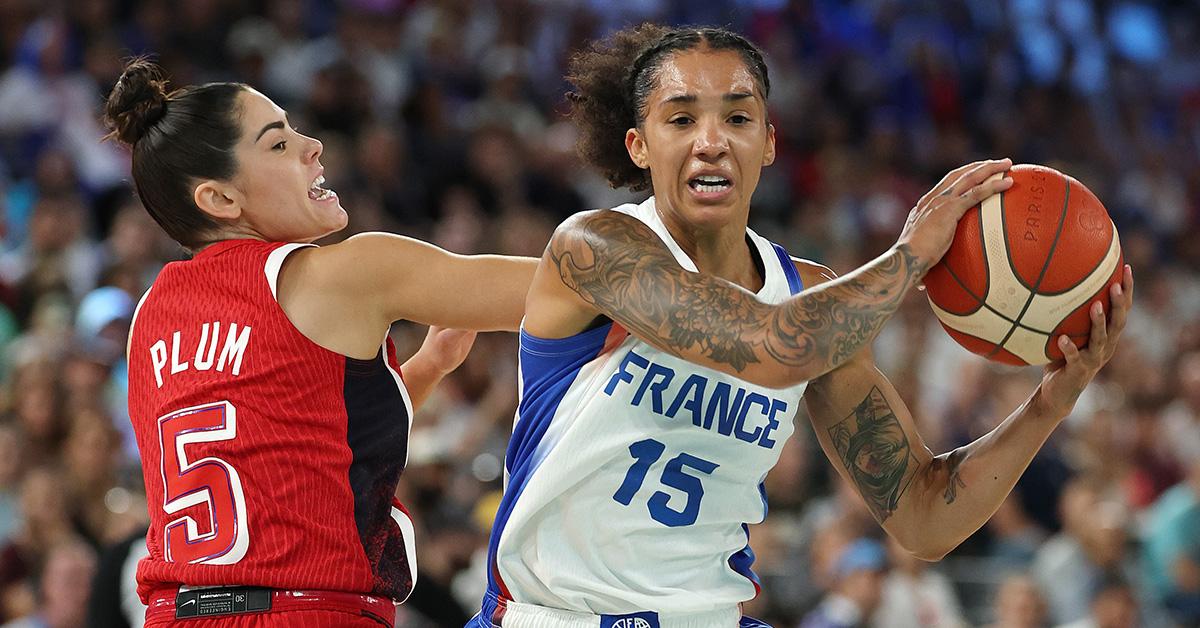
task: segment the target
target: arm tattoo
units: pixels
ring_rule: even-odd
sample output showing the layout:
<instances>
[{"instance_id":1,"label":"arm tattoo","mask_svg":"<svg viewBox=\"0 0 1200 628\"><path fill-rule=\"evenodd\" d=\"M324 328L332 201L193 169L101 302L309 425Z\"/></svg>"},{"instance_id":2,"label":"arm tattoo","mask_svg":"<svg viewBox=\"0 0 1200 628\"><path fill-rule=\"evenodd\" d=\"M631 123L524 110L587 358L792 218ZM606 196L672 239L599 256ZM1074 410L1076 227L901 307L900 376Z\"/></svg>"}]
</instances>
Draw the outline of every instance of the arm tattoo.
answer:
<instances>
[{"instance_id":1,"label":"arm tattoo","mask_svg":"<svg viewBox=\"0 0 1200 628\"><path fill-rule=\"evenodd\" d=\"M765 307L741 291L714 281L695 281L696 275L683 269L664 247L655 244L659 237L638 219L611 212L602 212L591 216L567 237L554 237L548 249L563 282L592 305L639 337L677 355L683 349L696 348L715 361L729 364L739 371L758 359L752 345L744 340L751 321L764 318Z\"/></svg>"},{"instance_id":2,"label":"arm tattoo","mask_svg":"<svg viewBox=\"0 0 1200 628\"><path fill-rule=\"evenodd\" d=\"M808 294L806 300L793 300L795 306L782 310L766 340L767 351L778 360L796 354L795 338L808 338L810 343L816 343L818 353L829 369L841 365L872 339L900 305L909 288L923 275L924 269L904 245L893 254L883 257L840 280Z\"/></svg>"},{"instance_id":3,"label":"arm tattoo","mask_svg":"<svg viewBox=\"0 0 1200 628\"><path fill-rule=\"evenodd\" d=\"M772 361L787 367L825 372L839 366L873 338L899 305L908 289L923 275L925 268L904 245L850 275L788 300L786 307L767 306L751 294L727 282L682 268L651 229L634 217L603 210L582 217L552 238L548 251L564 283L600 311L642 339L677 356L693 351L740 372L753 363Z\"/></svg>"},{"instance_id":4,"label":"arm tattoo","mask_svg":"<svg viewBox=\"0 0 1200 628\"><path fill-rule=\"evenodd\" d=\"M875 518L881 524L896 510L899 500L911 483L919 468L919 461L911 452L907 436L879 387L873 387L870 392L846 418L829 428L829 435L844 465Z\"/></svg>"}]
</instances>

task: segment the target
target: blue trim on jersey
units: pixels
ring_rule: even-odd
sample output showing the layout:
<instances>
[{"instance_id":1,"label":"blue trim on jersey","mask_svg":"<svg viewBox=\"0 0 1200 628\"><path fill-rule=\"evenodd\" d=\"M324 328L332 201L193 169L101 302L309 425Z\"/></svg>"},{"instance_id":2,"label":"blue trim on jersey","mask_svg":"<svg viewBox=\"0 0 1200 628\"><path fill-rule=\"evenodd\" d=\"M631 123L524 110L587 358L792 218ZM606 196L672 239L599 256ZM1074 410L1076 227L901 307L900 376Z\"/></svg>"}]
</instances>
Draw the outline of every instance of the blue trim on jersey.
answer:
<instances>
[{"instance_id":1,"label":"blue trim on jersey","mask_svg":"<svg viewBox=\"0 0 1200 628\"><path fill-rule=\"evenodd\" d=\"M751 568L757 557L750 545L750 534L747 523L742 525L747 538L747 545L741 550L735 553L728 559L728 563L735 572L747 578L755 585L756 591L761 591L761 581ZM760 483L759 488L764 510L763 517L767 516L769 507L764 483Z\"/></svg>"},{"instance_id":2,"label":"blue trim on jersey","mask_svg":"<svg viewBox=\"0 0 1200 628\"><path fill-rule=\"evenodd\" d=\"M737 573L749 579L755 586L757 593L761 588L761 583L758 577L751 568L756 559L756 555L750 545L749 540L750 535L747 523L742 525L747 538L747 545L741 550L733 554L728 561L729 566Z\"/></svg>"},{"instance_id":3,"label":"blue trim on jersey","mask_svg":"<svg viewBox=\"0 0 1200 628\"><path fill-rule=\"evenodd\" d=\"M784 248L778 244L772 243L772 246L776 253L783 268L792 295L797 294L803 290L803 284L798 271L790 256Z\"/></svg>"},{"instance_id":4,"label":"blue trim on jersey","mask_svg":"<svg viewBox=\"0 0 1200 628\"><path fill-rule=\"evenodd\" d=\"M612 321L599 327L579 333L575 335L557 339L549 339L535 336L521 329L519 334L520 350L522 354L559 357L593 349L603 345L605 339L612 326ZM527 375L525 379L530 379Z\"/></svg>"},{"instance_id":5,"label":"blue trim on jersey","mask_svg":"<svg viewBox=\"0 0 1200 628\"><path fill-rule=\"evenodd\" d=\"M496 555L499 540L507 522L525 486L544 456L538 456L538 449L563 398L583 367L598 356L612 327L611 323L562 339L539 338L521 330L519 356L522 381L522 394L518 409L518 418L506 454L506 468L509 477L493 526L489 542L488 563L488 593L492 596L502 595L496 579ZM482 620L491 619L485 615Z\"/></svg>"}]
</instances>

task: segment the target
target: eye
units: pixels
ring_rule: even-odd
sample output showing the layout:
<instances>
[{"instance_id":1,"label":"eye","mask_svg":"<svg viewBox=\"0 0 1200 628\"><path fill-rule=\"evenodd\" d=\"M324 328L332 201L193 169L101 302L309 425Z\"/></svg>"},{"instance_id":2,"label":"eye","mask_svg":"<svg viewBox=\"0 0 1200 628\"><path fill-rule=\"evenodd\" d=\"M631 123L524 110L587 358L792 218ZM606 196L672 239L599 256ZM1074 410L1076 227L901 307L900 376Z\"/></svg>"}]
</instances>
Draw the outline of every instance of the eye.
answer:
<instances>
[{"instance_id":1,"label":"eye","mask_svg":"<svg viewBox=\"0 0 1200 628\"><path fill-rule=\"evenodd\" d=\"M281 150L281 151L285 149L287 144L286 140L283 140L272 146L272 150Z\"/></svg>"},{"instance_id":2,"label":"eye","mask_svg":"<svg viewBox=\"0 0 1200 628\"><path fill-rule=\"evenodd\" d=\"M677 126L685 126L692 123L692 119L687 116L678 116L680 117L673 118L668 121L669 124Z\"/></svg>"},{"instance_id":3,"label":"eye","mask_svg":"<svg viewBox=\"0 0 1200 628\"><path fill-rule=\"evenodd\" d=\"M750 122L750 118L744 115L740 114L735 114L729 117L729 121L736 125L741 125Z\"/></svg>"}]
</instances>

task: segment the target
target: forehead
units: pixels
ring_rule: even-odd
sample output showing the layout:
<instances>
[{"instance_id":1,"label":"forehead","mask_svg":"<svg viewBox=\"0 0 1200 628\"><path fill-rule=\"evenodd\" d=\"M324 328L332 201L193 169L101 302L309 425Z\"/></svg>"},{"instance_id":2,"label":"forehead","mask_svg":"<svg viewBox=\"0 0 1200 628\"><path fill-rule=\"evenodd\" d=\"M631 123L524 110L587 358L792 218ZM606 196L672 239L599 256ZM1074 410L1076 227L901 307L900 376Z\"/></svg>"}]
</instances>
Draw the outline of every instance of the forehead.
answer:
<instances>
[{"instance_id":1,"label":"forehead","mask_svg":"<svg viewBox=\"0 0 1200 628\"><path fill-rule=\"evenodd\" d=\"M252 88L246 87L238 97L238 102L243 130L243 135L251 133L250 139L261 130L264 125L276 121L286 120L286 112L263 94Z\"/></svg>"},{"instance_id":2,"label":"forehead","mask_svg":"<svg viewBox=\"0 0 1200 628\"><path fill-rule=\"evenodd\" d=\"M677 52L665 58L658 69L657 84L650 99L651 105L679 95L713 96L720 97L729 93L752 93L758 101L763 97L754 76L739 53L732 50L712 50L705 47Z\"/></svg>"}]
</instances>

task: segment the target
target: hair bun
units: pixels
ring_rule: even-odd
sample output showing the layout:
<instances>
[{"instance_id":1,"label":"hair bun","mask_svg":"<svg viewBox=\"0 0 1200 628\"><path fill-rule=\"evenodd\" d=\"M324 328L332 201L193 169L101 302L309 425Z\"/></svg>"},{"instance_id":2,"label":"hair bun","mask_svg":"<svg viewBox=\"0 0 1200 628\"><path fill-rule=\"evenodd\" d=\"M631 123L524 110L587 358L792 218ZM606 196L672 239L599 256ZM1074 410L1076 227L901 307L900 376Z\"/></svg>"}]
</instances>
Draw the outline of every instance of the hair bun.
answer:
<instances>
[{"instance_id":1,"label":"hair bun","mask_svg":"<svg viewBox=\"0 0 1200 628\"><path fill-rule=\"evenodd\" d=\"M130 146L134 145L142 137L165 115L167 103L166 81L160 67L145 58L137 58L128 63L108 98L105 107L105 122L111 130L109 135Z\"/></svg>"}]
</instances>

